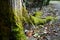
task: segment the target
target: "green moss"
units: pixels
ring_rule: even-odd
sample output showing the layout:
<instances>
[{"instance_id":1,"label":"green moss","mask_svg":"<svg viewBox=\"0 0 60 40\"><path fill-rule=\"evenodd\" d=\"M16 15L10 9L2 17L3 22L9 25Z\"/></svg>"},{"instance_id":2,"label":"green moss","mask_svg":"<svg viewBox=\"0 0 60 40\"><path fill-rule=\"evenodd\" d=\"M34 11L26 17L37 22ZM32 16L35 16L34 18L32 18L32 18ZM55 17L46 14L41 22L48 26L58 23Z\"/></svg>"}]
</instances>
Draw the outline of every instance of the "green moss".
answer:
<instances>
[{"instance_id":1,"label":"green moss","mask_svg":"<svg viewBox=\"0 0 60 40\"><path fill-rule=\"evenodd\" d=\"M36 24L41 24L39 25L44 24L45 20L43 20L43 19L32 16L31 17L31 18L35 25Z\"/></svg>"},{"instance_id":2,"label":"green moss","mask_svg":"<svg viewBox=\"0 0 60 40\"><path fill-rule=\"evenodd\" d=\"M41 17L43 13L41 11L37 11L33 14L35 14L35 17Z\"/></svg>"},{"instance_id":3,"label":"green moss","mask_svg":"<svg viewBox=\"0 0 60 40\"><path fill-rule=\"evenodd\" d=\"M52 21L54 18L55 17L49 16L46 17L46 22Z\"/></svg>"},{"instance_id":4,"label":"green moss","mask_svg":"<svg viewBox=\"0 0 60 40\"><path fill-rule=\"evenodd\" d=\"M23 27L22 20L19 18L20 17L15 15L14 18L15 20L13 24L12 29L13 35L14 35L16 40L26 40L26 37L23 31ZM15 13L14 12L14 14L15 14ZM17 12L17 14L18 14L18 13ZM13 20L12 19L12 21L13 21Z\"/></svg>"}]
</instances>

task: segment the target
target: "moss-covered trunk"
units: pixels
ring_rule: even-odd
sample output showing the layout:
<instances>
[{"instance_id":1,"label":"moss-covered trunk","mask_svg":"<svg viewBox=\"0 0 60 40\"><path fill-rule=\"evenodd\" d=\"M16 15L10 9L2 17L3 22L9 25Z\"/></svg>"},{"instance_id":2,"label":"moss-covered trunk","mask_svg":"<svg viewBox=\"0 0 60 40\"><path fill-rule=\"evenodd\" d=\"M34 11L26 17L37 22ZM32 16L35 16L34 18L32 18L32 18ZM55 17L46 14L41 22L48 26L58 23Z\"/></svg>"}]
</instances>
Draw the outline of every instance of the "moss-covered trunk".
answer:
<instances>
[{"instance_id":1,"label":"moss-covered trunk","mask_svg":"<svg viewBox=\"0 0 60 40\"><path fill-rule=\"evenodd\" d=\"M20 18L21 16L20 17L21 12L18 13L18 8L17 11L13 10L13 9L10 4L10 0L0 0L0 40L26 40L23 30L23 24L22 26L23 22L22 24L22 18ZM12 1L13 0L11 0L11 1Z\"/></svg>"}]
</instances>

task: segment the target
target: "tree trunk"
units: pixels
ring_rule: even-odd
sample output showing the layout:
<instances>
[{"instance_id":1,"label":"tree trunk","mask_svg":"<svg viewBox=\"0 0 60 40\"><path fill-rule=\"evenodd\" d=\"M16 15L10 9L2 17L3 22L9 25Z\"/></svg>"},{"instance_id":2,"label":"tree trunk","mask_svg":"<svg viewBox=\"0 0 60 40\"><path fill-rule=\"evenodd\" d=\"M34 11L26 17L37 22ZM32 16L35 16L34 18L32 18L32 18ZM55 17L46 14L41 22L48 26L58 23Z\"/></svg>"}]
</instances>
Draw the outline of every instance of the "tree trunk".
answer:
<instances>
[{"instance_id":1,"label":"tree trunk","mask_svg":"<svg viewBox=\"0 0 60 40\"><path fill-rule=\"evenodd\" d=\"M0 0L0 40L26 40L26 38L23 31L22 18L19 17L22 17L22 11L21 8L18 9L18 8L15 7L14 9L12 6L13 3L12 2L13 0ZM21 0L16 1L18 2L19 4L16 5L20 5L19 7L22 7L22 5L21 5ZM15 0L14 0L15 1ZM11 3L10 3L11 2ZM14 2L15 3L15 2ZM20 2L20 3L19 2ZM11 4L11 5L10 4Z\"/></svg>"}]
</instances>

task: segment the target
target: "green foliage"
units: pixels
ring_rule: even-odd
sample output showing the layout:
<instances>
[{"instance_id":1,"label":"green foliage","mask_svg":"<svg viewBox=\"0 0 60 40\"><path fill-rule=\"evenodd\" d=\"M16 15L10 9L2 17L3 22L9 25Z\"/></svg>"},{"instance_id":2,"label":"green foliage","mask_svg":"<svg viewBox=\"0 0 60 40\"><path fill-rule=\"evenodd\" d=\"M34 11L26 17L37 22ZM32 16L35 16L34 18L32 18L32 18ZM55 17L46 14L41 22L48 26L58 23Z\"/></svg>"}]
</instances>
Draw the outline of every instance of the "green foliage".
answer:
<instances>
[{"instance_id":1,"label":"green foliage","mask_svg":"<svg viewBox=\"0 0 60 40\"><path fill-rule=\"evenodd\" d=\"M43 13L41 11L37 11L33 14L35 14L35 17L41 17Z\"/></svg>"},{"instance_id":2,"label":"green foliage","mask_svg":"<svg viewBox=\"0 0 60 40\"><path fill-rule=\"evenodd\" d=\"M23 6L23 19L26 23L34 25L35 24L36 25L40 24L38 25L43 25L48 22L52 21L54 18L55 17L50 16L48 16L44 19L40 17L44 14L40 11L38 11L34 12L34 13L33 17L31 14L29 17L28 12Z\"/></svg>"},{"instance_id":3,"label":"green foliage","mask_svg":"<svg viewBox=\"0 0 60 40\"><path fill-rule=\"evenodd\" d=\"M22 9L23 12L22 13L23 18L22 16L24 22L29 23L30 22L30 18L29 17L28 12L24 6Z\"/></svg>"},{"instance_id":4,"label":"green foliage","mask_svg":"<svg viewBox=\"0 0 60 40\"><path fill-rule=\"evenodd\" d=\"M46 23L54 20L54 17L50 16L47 16L45 19L41 18L41 17L43 13L38 11L37 11L33 17L31 14L31 19L34 24L36 25L41 24L39 25L44 25Z\"/></svg>"},{"instance_id":5,"label":"green foliage","mask_svg":"<svg viewBox=\"0 0 60 40\"><path fill-rule=\"evenodd\" d=\"M43 19L32 16L31 17L31 18L34 23L35 24L39 24L43 25L45 22L45 20Z\"/></svg>"},{"instance_id":6,"label":"green foliage","mask_svg":"<svg viewBox=\"0 0 60 40\"><path fill-rule=\"evenodd\" d=\"M54 18L55 17L49 16L46 17L46 22L52 21Z\"/></svg>"}]
</instances>

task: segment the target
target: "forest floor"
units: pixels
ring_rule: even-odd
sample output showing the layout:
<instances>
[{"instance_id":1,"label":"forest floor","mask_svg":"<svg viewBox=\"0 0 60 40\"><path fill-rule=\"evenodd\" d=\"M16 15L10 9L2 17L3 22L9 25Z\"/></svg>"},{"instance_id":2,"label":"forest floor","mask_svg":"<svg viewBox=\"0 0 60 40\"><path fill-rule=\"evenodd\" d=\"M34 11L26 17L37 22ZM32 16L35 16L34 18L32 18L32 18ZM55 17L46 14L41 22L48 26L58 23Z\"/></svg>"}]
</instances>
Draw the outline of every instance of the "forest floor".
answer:
<instances>
[{"instance_id":1,"label":"forest floor","mask_svg":"<svg viewBox=\"0 0 60 40\"><path fill-rule=\"evenodd\" d=\"M60 25L59 26L57 24L60 24L60 2L56 2L55 0L54 2L50 2L50 4L48 6L44 6L42 10L43 10L44 13L44 15L43 15L45 17L46 15L50 13L51 14L51 11L55 11L55 13L57 15L57 20L55 22L52 23L57 25L55 26L52 29L50 28L51 31L53 29L53 30L56 30L54 31L55 32L49 35L47 34L46 38L49 40L60 40ZM29 38L29 40L36 40L36 39L34 39L33 37ZM44 28L41 29L42 31ZM43 40L46 40L46 39L43 39ZM49 9L51 9L49 10ZM50 11L50 12L49 12ZM40 39L41 40L41 39Z\"/></svg>"}]
</instances>

